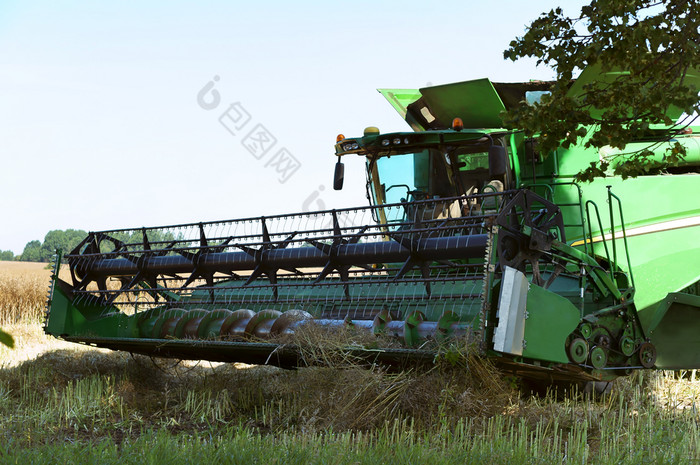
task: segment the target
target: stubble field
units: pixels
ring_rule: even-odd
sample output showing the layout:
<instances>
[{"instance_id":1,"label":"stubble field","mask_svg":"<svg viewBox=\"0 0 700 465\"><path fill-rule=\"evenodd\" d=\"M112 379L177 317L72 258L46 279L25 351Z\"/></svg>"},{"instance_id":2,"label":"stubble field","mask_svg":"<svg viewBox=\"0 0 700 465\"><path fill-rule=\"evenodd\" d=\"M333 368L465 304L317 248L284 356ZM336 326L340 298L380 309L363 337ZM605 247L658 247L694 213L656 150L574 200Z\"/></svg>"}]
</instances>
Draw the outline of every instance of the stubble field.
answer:
<instances>
[{"instance_id":1,"label":"stubble field","mask_svg":"<svg viewBox=\"0 0 700 465\"><path fill-rule=\"evenodd\" d=\"M515 381L498 373L488 363L468 356L456 363L438 362L434 368L392 372L379 367L359 367L346 360L329 358L327 363L291 371L261 366L153 359L70 344L42 334L42 321L50 271L44 265L0 261L0 326L15 337L15 349L0 347L0 460L4 463L339 463L548 463L698 463L700 456L699 412L700 382L690 373L683 379L672 373L645 372L617 381L612 395L590 400L577 393L539 397L524 395Z\"/></svg>"}]
</instances>

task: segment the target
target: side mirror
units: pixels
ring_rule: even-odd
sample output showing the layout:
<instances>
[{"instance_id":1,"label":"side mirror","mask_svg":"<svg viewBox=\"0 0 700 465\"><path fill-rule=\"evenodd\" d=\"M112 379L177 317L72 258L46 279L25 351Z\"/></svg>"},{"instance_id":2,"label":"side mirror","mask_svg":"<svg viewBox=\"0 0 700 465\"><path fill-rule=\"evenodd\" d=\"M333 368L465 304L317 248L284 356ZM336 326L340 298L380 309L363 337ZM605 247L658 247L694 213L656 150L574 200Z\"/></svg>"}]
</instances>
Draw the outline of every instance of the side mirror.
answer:
<instances>
[{"instance_id":1,"label":"side mirror","mask_svg":"<svg viewBox=\"0 0 700 465\"><path fill-rule=\"evenodd\" d=\"M489 176L493 178L494 177L499 177L505 175L507 171L507 155L505 147L497 145L493 145L489 147L489 153L488 157L489 163Z\"/></svg>"},{"instance_id":2,"label":"side mirror","mask_svg":"<svg viewBox=\"0 0 700 465\"><path fill-rule=\"evenodd\" d=\"M344 179L344 165L339 158L335 166L334 179L333 186L334 190L342 190Z\"/></svg>"}]
</instances>

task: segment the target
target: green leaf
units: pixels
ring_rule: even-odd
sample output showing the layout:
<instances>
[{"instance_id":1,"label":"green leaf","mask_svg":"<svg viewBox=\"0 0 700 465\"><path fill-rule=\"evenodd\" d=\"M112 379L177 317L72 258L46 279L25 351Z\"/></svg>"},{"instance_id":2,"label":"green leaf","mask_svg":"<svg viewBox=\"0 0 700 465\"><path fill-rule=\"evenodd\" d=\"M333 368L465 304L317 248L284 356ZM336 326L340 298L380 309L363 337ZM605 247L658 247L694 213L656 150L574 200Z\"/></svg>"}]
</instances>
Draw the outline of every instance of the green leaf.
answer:
<instances>
[{"instance_id":1,"label":"green leaf","mask_svg":"<svg viewBox=\"0 0 700 465\"><path fill-rule=\"evenodd\" d=\"M1 329L0 330L0 344L6 345L7 346L11 348L14 348L14 340L11 335L5 332Z\"/></svg>"}]
</instances>

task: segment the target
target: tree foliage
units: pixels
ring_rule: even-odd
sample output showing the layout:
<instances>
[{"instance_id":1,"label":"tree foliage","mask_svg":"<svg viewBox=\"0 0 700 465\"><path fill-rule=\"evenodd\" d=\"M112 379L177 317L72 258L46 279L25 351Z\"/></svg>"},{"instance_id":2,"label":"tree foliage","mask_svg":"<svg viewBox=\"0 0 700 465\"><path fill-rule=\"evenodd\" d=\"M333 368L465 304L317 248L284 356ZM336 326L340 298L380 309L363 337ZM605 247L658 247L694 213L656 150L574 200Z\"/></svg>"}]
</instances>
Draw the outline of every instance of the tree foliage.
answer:
<instances>
[{"instance_id":1,"label":"tree foliage","mask_svg":"<svg viewBox=\"0 0 700 465\"><path fill-rule=\"evenodd\" d=\"M14 254L11 250L7 250L5 251L0 251L0 261L11 261L15 258Z\"/></svg>"},{"instance_id":2,"label":"tree foliage","mask_svg":"<svg viewBox=\"0 0 700 465\"><path fill-rule=\"evenodd\" d=\"M64 253L68 253L74 249L88 234L82 230L66 229L68 230L52 230L47 233L41 246L41 254L42 258L50 259L55 253L57 249L61 249Z\"/></svg>"},{"instance_id":3,"label":"tree foliage","mask_svg":"<svg viewBox=\"0 0 700 465\"><path fill-rule=\"evenodd\" d=\"M61 249L64 254L73 251L89 234L82 230L66 229L68 230L53 230L48 232L43 241L33 240L27 243L21 255L15 258L22 261L39 262L50 262L57 249ZM176 235L171 232L154 229L148 229L147 234L149 243L156 249L171 247L175 241L182 248L184 240L182 235ZM142 230L131 230L129 231L117 231L108 235L113 238L124 243L133 244L142 244L144 240ZM114 243L104 239L100 245L100 252L108 252L114 249Z\"/></svg>"},{"instance_id":4,"label":"tree foliage","mask_svg":"<svg viewBox=\"0 0 700 465\"><path fill-rule=\"evenodd\" d=\"M37 240L32 240L26 244L21 256L20 260L23 261L37 262L41 261L41 242Z\"/></svg>"},{"instance_id":5,"label":"tree foliage","mask_svg":"<svg viewBox=\"0 0 700 465\"><path fill-rule=\"evenodd\" d=\"M524 104L510 111L505 118L507 125L523 129L528 136L539 134L539 147L545 153L577 143L596 148L611 146L623 150L628 143L648 136L650 124L663 124L670 127L665 136L668 140L684 130L692 118L678 124L667 116L667 110L675 106L691 116L698 112L698 90L688 79L700 68L700 6L696 0L593 0L590 4L582 7L579 17L567 17L560 7L542 15L530 24L524 36L516 38L504 53L506 59L516 60L525 57L535 57L538 63L551 67L557 75L550 94L533 106ZM614 174L625 177L639 175L661 166L650 159L651 151L647 148L635 153L626 163L614 166ZM602 72L623 71L612 82L601 80L586 84L578 96L566 95L573 80L582 69L596 65ZM599 162L578 175L579 179L585 180L604 175L609 166L606 162ZM684 147L675 142L667 152L663 165L673 165L685 155ZM592 114L592 108L601 110Z\"/></svg>"},{"instance_id":6,"label":"tree foliage","mask_svg":"<svg viewBox=\"0 0 700 465\"><path fill-rule=\"evenodd\" d=\"M53 230L48 232L45 237L43 242L36 240L31 241L27 243L20 257L20 261L41 262L47 262L51 260L57 249L61 249L66 253L74 249L88 234L82 230L66 229L68 230Z\"/></svg>"}]
</instances>

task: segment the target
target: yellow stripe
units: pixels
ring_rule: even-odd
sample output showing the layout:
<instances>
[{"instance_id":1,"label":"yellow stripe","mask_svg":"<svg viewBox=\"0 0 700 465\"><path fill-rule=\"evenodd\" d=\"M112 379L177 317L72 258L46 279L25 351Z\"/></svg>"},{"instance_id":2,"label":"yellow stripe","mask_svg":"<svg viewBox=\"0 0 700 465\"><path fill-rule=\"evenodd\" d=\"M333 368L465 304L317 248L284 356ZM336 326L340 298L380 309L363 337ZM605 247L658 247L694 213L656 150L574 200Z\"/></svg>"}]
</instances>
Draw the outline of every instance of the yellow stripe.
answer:
<instances>
[{"instance_id":1,"label":"yellow stripe","mask_svg":"<svg viewBox=\"0 0 700 465\"><path fill-rule=\"evenodd\" d=\"M686 218L668 221L634 228L626 231L626 236L629 237L653 233L689 227L700 226L700 216ZM573 246L583 245L584 242L593 243L599 242L603 240L603 236L598 235L590 240L580 240L570 244ZM604 236L605 241L612 239L612 234L609 233ZM622 237L621 231L616 232L616 239L621 239Z\"/></svg>"}]
</instances>

